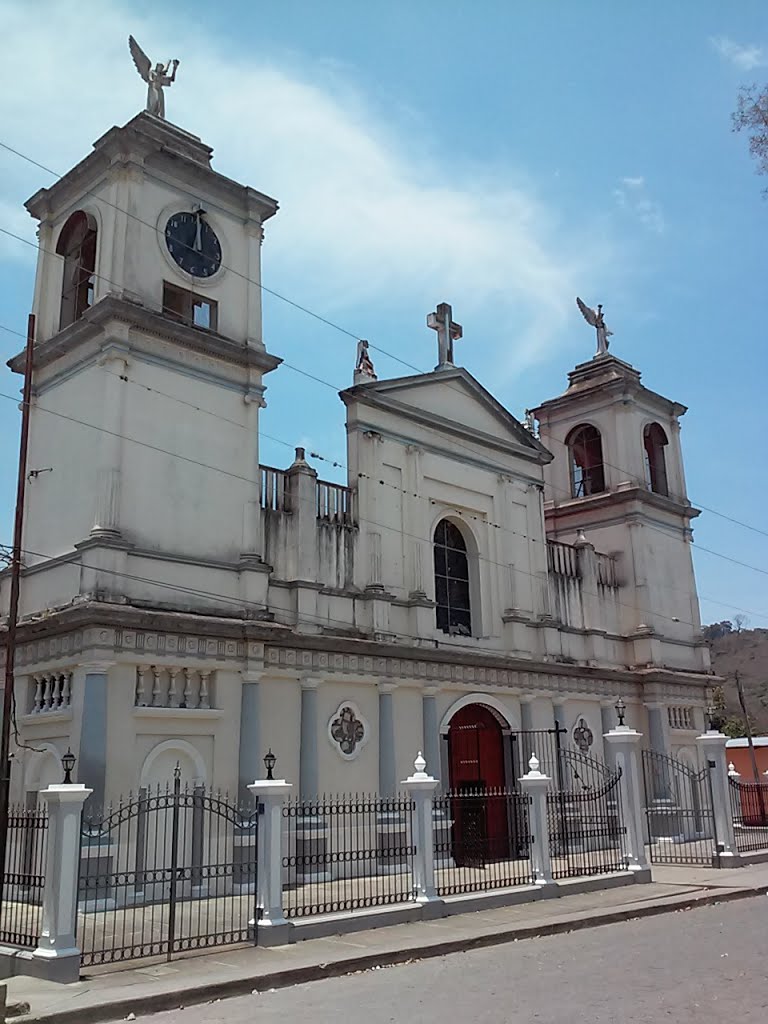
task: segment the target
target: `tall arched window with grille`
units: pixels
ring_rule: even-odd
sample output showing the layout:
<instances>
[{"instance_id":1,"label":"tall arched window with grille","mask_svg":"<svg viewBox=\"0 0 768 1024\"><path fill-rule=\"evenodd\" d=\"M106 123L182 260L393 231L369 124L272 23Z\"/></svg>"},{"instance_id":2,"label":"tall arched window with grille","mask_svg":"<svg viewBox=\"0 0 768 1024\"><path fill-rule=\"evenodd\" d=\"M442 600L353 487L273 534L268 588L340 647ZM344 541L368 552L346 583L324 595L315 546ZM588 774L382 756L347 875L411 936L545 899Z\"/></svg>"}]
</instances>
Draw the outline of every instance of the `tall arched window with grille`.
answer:
<instances>
[{"instance_id":1,"label":"tall arched window with grille","mask_svg":"<svg viewBox=\"0 0 768 1024\"><path fill-rule=\"evenodd\" d=\"M577 498L599 493L605 491L605 477L601 436L599 430L591 424L586 424L577 427L570 433L566 442L569 452L572 496Z\"/></svg>"},{"instance_id":2,"label":"tall arched window with grille","mask_svg":"<svg viewBox=\"0 0 768 1024\"><path fill-rule=\"evenodd\" d=\"M644 428L644 445L646 484L652 491L664 495L668 495L668 484L665 459L665 448L668 443L666 433L658 423L651 423Z\"/></svg>"},{"instance_id":3,"label":"tall arched window with grille","mask_svg":"<svg viewBox=\"0 0 768 1024\"><path fill-rule=\"evenodd\" d=\"M472 636L472 624L470 594L470 569L466 541L459 527L448 519L443 519L437 525L434 536L435 591L437 628L450 635Z\"/></svg>"},{"instance_id":4,"label":"tall arched window with grille","mask_svg":"<svg viewBox=\"0 0 768 1024\"><path fill-rule=\"evenodd\" d=\"M68 218L59 236L56 251L64 260L61 301L60 330L77 321L93 303L94 297L97 233L95 220L83 211L77 211Z\"/></svg>"}]
</instances>

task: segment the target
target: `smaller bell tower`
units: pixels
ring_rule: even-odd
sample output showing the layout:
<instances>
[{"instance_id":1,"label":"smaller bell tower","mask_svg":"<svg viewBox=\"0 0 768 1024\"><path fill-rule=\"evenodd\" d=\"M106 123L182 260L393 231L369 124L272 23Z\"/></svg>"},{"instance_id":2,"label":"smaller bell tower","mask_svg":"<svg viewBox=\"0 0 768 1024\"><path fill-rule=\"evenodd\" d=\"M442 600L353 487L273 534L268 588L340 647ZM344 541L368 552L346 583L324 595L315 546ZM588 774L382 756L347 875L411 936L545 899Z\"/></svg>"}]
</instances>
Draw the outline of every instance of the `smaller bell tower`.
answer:
<instances>
[{"instance_id":1,"label":"smaller bell tower","mask_svg":"<svg viewBox=\"0 0 768 1024\"><path fill-rule=\"evenodd\" d=\"M623 634L635 640L633 663L665 666L699 672L710 667L702 633L691 552L691 522L699 513L687 498L680 437L680 418L687 408L643 386L640 371L608 352L601 352L569 373L567 391L532 410L539 423L540 439L555 457L545 469L545 522L549 538L574 544L581 531L599 551L616 556L620 576L619 607Z\"/></svg>"}]
</instances>

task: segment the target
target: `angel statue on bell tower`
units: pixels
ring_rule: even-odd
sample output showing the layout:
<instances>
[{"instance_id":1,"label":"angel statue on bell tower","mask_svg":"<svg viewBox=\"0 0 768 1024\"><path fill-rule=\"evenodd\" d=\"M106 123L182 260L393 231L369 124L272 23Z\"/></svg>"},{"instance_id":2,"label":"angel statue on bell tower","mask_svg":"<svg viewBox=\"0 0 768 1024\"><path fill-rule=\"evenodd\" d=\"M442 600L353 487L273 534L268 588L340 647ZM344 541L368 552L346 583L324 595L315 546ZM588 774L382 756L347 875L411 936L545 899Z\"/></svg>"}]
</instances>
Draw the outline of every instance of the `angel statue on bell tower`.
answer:
<instances>
[{"instance_id":1,"label":"angel statue on bell tower","mask_svg":"<svg viewBox=\"0 0 768 1024\"><path fill-rule=\"evenodd\" d=\"M607 353L609 348L608 338L614 333L607 328L604 320L602 304L598 304L596 310L589 307L577 296L576 301L577 305L585 320L596 329L597 339L597 350L596 355L602 355Z\"/></svg>"},{"instance_id":2,"label":"angel statue on bell tower","mask_svg":"<svg viewBox=\"0 0 768 1024\"><path fill-rule=\"evenodd\" d=\"M142 78L148 85L146 108L147 112L165 120L165 102L163 88L171 85L175 80L176 72L180 62L176 59L168 61L165 65L159 61L153 69L149 59L131 34L128 39L130 52L137 70ZM168 74L172 66L172 72Z\"/></svg>"}]
</instances>

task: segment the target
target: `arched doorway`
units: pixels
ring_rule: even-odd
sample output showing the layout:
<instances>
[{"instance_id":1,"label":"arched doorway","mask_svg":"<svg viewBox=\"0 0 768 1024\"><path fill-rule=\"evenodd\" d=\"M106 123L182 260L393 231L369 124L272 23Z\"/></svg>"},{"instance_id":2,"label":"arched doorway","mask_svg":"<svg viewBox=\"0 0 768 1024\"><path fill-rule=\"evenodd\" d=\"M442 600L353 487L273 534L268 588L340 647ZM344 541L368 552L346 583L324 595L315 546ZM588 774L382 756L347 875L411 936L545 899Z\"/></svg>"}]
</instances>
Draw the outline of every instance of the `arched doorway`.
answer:
<instances>
[{"instance_id":1,"label":"arched doorway","mask_svg":"<svg viewBox=\"0 0 768 1024\"><path fill-rule=\"evenodd\" d=\"M452 809L454 857L458 865L480 865L489 860L499 860L509 856L511 838L505 786L504 741L501 723L493 712L481 704L470 704L458 710L451 720L448 731L448 743L450 788L454 796Z\"/></svg>"}]
</instances>

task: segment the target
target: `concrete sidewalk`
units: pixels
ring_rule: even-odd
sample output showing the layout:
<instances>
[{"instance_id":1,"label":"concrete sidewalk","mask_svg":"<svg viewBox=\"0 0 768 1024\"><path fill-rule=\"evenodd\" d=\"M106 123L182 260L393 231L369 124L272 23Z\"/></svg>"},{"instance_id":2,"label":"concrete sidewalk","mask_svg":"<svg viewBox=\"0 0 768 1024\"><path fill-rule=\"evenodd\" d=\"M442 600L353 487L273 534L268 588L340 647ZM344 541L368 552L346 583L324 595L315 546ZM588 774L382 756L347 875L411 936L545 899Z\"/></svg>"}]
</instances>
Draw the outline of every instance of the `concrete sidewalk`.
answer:
<instances>
[{"instance_id":1,"label":"concrete sidewalk","mask_svg":"<svg viewBox=\"0 0 768 1024\"><path fill-rule=\"evenodd\" d=\"M125 1019L131 1013L138 1015L195 1004L428 957L635 918L768 893L768 864L723 871L700 868L655 867L653 883L580 893L554 899L323 938L311 939L284 947L222 949L169 962L133 964L95 974L68 986L21 977L8 979L8 1003L26 1001L32 1010L18 1021L45 1021L49 1024L81 1024Z\"/></svg>"}]
</instances>

